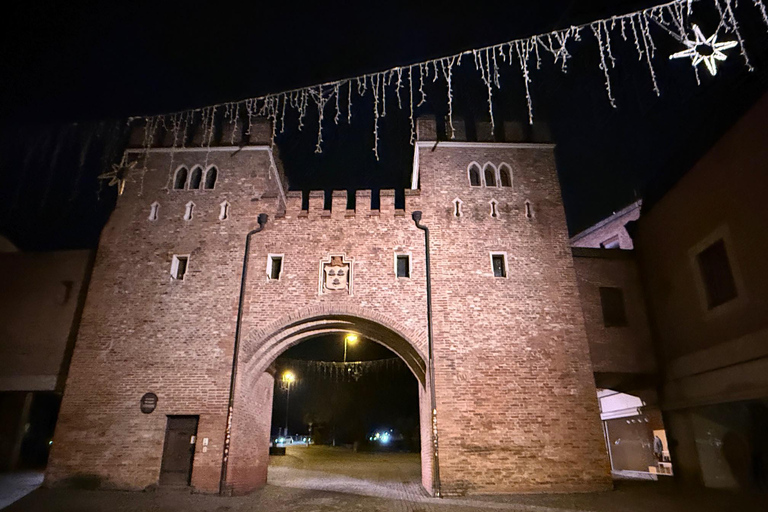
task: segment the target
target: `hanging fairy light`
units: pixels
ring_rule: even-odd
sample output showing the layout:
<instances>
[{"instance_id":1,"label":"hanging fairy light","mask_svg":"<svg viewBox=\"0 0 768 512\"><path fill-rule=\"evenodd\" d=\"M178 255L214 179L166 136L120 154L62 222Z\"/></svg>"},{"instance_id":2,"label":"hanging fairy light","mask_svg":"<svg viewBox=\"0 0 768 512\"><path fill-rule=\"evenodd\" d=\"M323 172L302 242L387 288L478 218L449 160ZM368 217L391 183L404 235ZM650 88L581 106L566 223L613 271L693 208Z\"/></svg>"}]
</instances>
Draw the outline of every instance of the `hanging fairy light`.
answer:
<instances>
[{"instance_id":1,"label":"hanging fairy light","mask_svg":"<svg viewBox=\"0 0 768 512\"><path fill-rule=\"evenodd\" d=\"M394 89L398 109L407 109L410 120L411 144L415 143L414 109L426 103L425 81L440 81L446 84L449 132L453 138L452 120L453 104L453 71L464 55L473 58L479 77L487 91L488 112L493 125L494 95L501 91L500 70L501 66L517 67L523 79L529 124L533 124L532 69L540 69L543 59L549 57L565 74L577 43L583 43L582 34L591 31L600 55L598 67L603 75L607 98L614 108L617 104L611 82L611 72L618 64L613 52L613 45L617 38L634 45L638 58L648 69L652 89L656 95L660 94L654 67L656 47L651 30L652 26L659 28L686 46L685 50L672 54L669 59L691 58L694 69L702 61L713 76L717 73L716 62L727 59L724 51L739 45L746 68L752 69L735 14L736 0L673 0L649 8L481 48L473 49L449 56L392 68L382 71L233 102L177 113L142 118L145 123L145 147L151 146L157 126L170 126L174 141L170 156L179 143L183 147L186 140L186 132L196 114L200 115L203 128L201 146L209 148L213 137L217 111L234 126L242 112L248 135L255 116L262 116L272 121L272 137L273 141L280 123L280 133L284 132L287 109L297 112L297 128L302 131L309 108L315 107L318 118L315 152L322 152L325 109L332 107L334 124L338 124L346 108L346 122L351 125L353 95L363 96L369 93L373 96L373 153L379 159L379 125L387 110L387 89ZM706 39L698 27L690 23L694 5L698 6L707 2L720 18L718 27L733 35L736 41L717 42L717 32ZM751 1L768 28L768 17L764 0ZM408 89L407 107L403 102L402 88ZM693 30L694 39L690 38L690 26Z\"/></svg>"}]
</instances>

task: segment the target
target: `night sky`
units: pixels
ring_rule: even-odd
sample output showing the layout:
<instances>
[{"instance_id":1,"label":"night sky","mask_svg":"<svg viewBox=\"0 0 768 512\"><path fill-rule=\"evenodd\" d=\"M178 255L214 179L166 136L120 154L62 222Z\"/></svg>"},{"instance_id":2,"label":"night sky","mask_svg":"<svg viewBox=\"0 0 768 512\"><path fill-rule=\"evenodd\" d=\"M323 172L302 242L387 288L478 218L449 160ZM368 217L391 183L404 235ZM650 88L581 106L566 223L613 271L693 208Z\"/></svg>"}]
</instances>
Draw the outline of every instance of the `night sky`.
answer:
<instances>
[{"instance_id":1,"label":"night sky","mask_svg":"<svg viewBox=\"0 0 768 512\"><path fill-rule=\"evenodd\" d=\"M125 117L172 112L325 82L453 54L649 6L657 2L613 0L593 1L539 0L530 2L442 3L431 6L416 2L348 3L340 8L320 1L300 8L281 3L251 2L244 6L196 2L103 2L85 6L70 2L16 2L3 13L0 28L0 232L24 250L93 248L115 202L115 188L101 189L96 176L119 159L126 136ZM550 125L571 235L640 197L652 198L675 182L768 88L768 35L751 1L739 3L741 25L755 72L748 72L735 48L714 78L701 71L702 85L697 85L688 60L668 61L666 56L683 48L671 38L655 31L658 54L654 63L661 95L654 95L646 66L637 59L633 42L613 41L618 65L610 74L618 108L611 108L606 96L597 48L589 30L584 31L584 42L575 46L567 75L545 58L542 69L531 71L535 121ZM352 125L326 123L324 153L314 154L316 117L310 112L304 132L289 127L277 140L292 190L407 188L412 160L407 113L391 108L380 126L380 161L373 158L371 96L355 100ZM323 424L336 426L341 441L352 441L388 418L405 430L412 427L417 408L416 380L407 371L384 381L341 383L305 377L295 391L296 408L290 413L291 431L301 430L313 407L348 414L346 423L324 417ZM470 122L487 117L485 89L469 58L454 75L455 113ZM502 72L502 91L495 96L495 120L526 120L527 112L523 83L515 67ZM337 360L339 339L312 339L284 354L283 358ZM446 115L445 87L439 82L426 89L431 103L416 114ZM358 359L394 357L384 349L360 347ZM696 20L708 35L715 26L714 17L702 10ZM283 395L276 388L275 418L284 418ZM361 404L369 404L369 412L348 416Z\"/></svg>"}]
</instances>

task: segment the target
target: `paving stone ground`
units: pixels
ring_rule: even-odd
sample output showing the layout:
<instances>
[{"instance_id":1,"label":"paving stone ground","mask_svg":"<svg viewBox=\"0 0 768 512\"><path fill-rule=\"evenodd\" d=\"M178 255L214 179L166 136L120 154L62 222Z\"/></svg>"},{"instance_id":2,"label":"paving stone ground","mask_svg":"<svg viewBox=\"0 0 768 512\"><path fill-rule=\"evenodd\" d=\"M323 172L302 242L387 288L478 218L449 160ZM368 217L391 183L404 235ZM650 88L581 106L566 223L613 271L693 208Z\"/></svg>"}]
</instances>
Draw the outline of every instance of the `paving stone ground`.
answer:
<instances>
[{"instance_id":1,"label":"paving stone ground","mask_svg":"<svg viewBox=\"0 0 768 512\"><path fill-rule=\"evenodd\" d=\"M285 457L272 457L268 486L247 496L225 497L197 494L187 491L162 489L152 492L89 491L41 488L11 505L2 512L99 512L103 511L126 512L243 512L247 511L296 512L323 511L465 512L487 510L499 510L529 512L667 512L768 511L768 496L750 495L704 489L680 490L669 479L656 482L617 482L615 491L582 494L478 496L436 499L429 497L419 484L419 454L393 453L356 453L341 448L314 447L289 447Z\"/></svg>"}]
</instances>

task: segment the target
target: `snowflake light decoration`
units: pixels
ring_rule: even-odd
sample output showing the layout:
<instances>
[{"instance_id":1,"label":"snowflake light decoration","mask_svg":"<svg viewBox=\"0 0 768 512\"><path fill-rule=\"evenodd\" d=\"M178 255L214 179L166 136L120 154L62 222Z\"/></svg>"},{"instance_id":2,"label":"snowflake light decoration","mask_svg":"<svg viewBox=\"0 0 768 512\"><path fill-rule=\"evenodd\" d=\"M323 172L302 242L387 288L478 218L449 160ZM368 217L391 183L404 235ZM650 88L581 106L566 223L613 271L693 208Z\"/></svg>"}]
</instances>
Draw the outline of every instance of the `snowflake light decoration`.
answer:
<instances>
[{"instance_id":1,"label":"snowflake light decoration","mask_svg":"<svg viewBox=\"0 0 768 512\"><path fill-rule=\"evenodd\" d=\"M135 161L128 164L122 162L119 164L113 164L112 169L98 176L98 179L109 180L107 184L109 186L117 185L118 189L118 194L122 196L124 189L127 175L136 165Z\"/></svg>"},{"instance_id":2,"label":"snowflake light decoration","mask_svg":"<svg viewBox=\"0 0 768 512\"><path fill-rule=\"evenodd\" d=\"M703 62L713 77L717 72L716 61L724 61L728 57L722 52L738 45L737 41L717 42L717 31L707 39L703 34L698 26L694 24L692 27L694 32L695 40L686 39L682 42L686 45L687 49L670 55L669 59L690 57L694 67Z\"/></svg>"}]
</instances>

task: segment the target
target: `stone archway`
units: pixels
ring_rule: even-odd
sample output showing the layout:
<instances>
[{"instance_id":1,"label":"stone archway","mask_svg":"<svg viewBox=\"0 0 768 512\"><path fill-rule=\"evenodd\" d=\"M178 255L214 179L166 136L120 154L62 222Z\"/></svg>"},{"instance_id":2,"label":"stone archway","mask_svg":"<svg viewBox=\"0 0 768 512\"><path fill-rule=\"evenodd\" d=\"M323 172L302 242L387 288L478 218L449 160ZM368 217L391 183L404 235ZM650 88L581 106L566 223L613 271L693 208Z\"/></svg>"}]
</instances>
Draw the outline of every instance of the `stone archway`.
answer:
<instances>
[{"instance_id":1,"label":"stone archway","mask_svg":"<svg viewBox=\"0 0 768 512\"><path fill-rule=\"evenodd\" d=\"M432 460L430 420L431 412L428 382L427 359L423 350L426 345L426 334L409 332L403 326L380 315L373 315L358 308L313 309L308 308L279 319L262 328L252 330L242 343L238 364L238 370L232 419L231 439L226 484L226 488L234 494L248 493L266 484L269 459L269 443L274 382L271 366L278 356L293 346L312 338L328 334L353 332L387 347L405 362L419 383L419 400L421 444L422 485L430 492L432 488Z\"/></svg>"}]
</instances>

